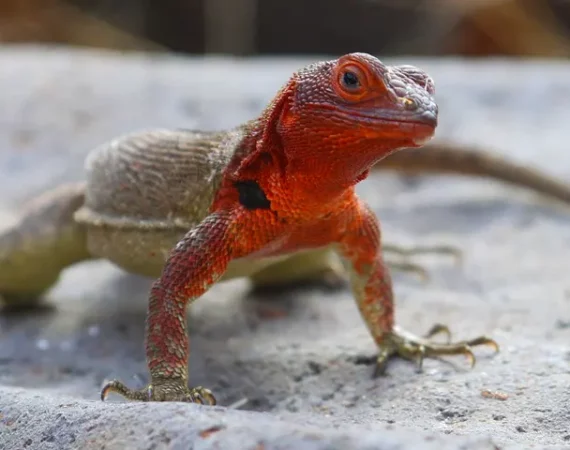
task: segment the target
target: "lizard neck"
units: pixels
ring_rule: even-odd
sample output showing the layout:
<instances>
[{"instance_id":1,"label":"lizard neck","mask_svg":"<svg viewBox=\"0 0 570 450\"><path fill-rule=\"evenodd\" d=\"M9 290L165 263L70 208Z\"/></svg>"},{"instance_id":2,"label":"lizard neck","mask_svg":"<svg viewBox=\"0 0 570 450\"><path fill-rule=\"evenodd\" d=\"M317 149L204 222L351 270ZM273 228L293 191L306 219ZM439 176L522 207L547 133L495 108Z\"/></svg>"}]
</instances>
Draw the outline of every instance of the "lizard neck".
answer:
<instances>
[{"instance_id":1,"label":"lizard neck","mask_svg":"<svg viewBox=\"0 0 570 450\"><path fill-rule=\"evenodd\" d=\"M352 138L353 132L349 127L345 130L331 130L324 124L320 128L313 123L308 128L301 123L292 121L287 113L289 104L285 94L280 99L272 104L273 108L262 115L260 119L249 123L244 127L244 136L233 160L228 169L228 177L233 183L255 181L269 197L286 197L293 201L317 207L332 204L352 193L356 184L366 178L371 167L386 156L398 149L393 142L382 143L375 140ZM344 132L351 139L343 139Z\"/></svg>"},{"instance_id":2,"label":"lizard neck","mask_svg":"<svg viewBox=\"0 0 570 450\"><path fill-rule=\"evenodd\" d=\"M346 196L348 191L352 193L354 186L368 175L368 170L378 159L377 155L371 154L366 157L362 154L357 158L352 157L328 159L329 149L325 147L313 146L308 141L305 152L299 141L290 142L289 133L283 133L279 125L268 121L259 121L247 132L242 143L244 156L233 172L232 179L236 182L254 180L269 197L285 199L306 205L312 205L316 209L335 203Z\"/></svg>"},{"instance_id":3,"label":"lizard neck","mask_svg":"<svg viewBox=\"0 0 570 450\"><path fill-rule=\"evenodd\" d=\"M331 167L323 171L326 164L321 158L309 157L303 160L294 157L288 152L282 136L276 131L275 125L268 121L259 120L246 124L241 131L243 136L227 168L220 188L213 204L213 209L232 207L238 202L248 209L267 206L287 217L302 212L301 220L309 220L342 209L339 205L345 204L354 194L353 186L357 181L351 178L355 168L345 164L353 170L339 170L339 176L330 171ZM361 172L354 177L360 175L362 179L366 175ZM348 179L341 183L342 176Z\"/></svg>"}]
</instances>

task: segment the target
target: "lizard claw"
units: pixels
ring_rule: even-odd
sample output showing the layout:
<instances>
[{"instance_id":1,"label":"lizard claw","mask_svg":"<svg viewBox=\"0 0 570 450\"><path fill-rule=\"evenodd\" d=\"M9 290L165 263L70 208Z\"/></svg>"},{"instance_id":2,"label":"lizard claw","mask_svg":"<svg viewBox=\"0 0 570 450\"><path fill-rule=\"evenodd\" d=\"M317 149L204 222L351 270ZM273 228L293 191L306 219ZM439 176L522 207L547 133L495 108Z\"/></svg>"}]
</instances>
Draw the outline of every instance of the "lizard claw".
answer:
<instances>
[{"instance_id":1,"label":"lizard claw","mask_svg":"<svg viewBox=\"0 0 570 450\"><path fill-rule=\"evenodd\" d=\"M418 365L418 370L422 370L423 362L425 358L447 355L465 355L468 359L472 368L476 363L476 358L471 347L484 345L492 347L497 353L499 350L499 344L494 340L485 336L481 336L468 340L452 343L450 330L446 325L436 324L430 330L423 338L415 336L407 332L396 327L385 338L381 344L374 376L380 375L384 373L389 359L394 356L399 356L407 359L416 360ZM429 338L441 333L447 334L448 339L447 343L441 344L430 341Z\"/></svg>"},{"instance_id":2,"label":"lizard claw","mask_svg":"<svg viewBox=\"0 0 570 450\"><path fill-rule=\"evenodd\" d=\"M452 335L450 330L448 326L441 324L434 324L432 327L424 336L425 339L428 339L438 334L445 334L447 337L447 343L450 344L452 339Z\"/></svg>"},{"instance_id":3,"label":"lizard claw","mask_svg":"<svg viewBox=\"0 0 570 450\"><path fill-rule=\"evenodd\" d=\"M118 394L129 400L146 402L153 401L173 401L202 404L214 406L217 402L213 394L209 389L202 387L188 388L184 380L177 378L168 378L166 379L156 379L144 388L139 390L134 390L129 388L123 383L117 380L110 381L104 385L101 391L101 400L105 401L109 393L113 392Z\"/></svg>"}]
</instances>

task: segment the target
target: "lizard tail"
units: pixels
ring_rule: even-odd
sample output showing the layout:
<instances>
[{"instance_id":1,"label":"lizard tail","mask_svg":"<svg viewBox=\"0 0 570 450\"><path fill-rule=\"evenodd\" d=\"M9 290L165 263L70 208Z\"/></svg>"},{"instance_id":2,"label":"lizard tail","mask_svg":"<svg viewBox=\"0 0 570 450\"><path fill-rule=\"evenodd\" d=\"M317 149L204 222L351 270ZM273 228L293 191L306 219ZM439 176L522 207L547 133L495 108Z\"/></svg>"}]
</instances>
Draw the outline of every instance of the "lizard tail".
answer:
<instances>
[{"instance_id":1,"label":"lizard tail","mask_svg":"<svg viewBox=\"0 0 570 450\"><path fill-rule=\"evenodd\" d=\"M395 171L406 174L427 174L431 173L448 174L457 174L495 179L513 185L530 189L547 197L570 204L570 185L555 179L537 170L517 164L502 157L479 149L469 148L462 148L457 145L433 143L420 148L406 149L395 153L387 157L374 167L374 170Z\"/></svg>"},{"instance_id":2,"label":"lizard tail","mask_svg":"<svg viewBox=\"0 0 570 450\"><path fill-rule=\"evenodd\" d=\"M89 258L86 243L86 234L84 229L74 221L73 214L83 204L85 187L83 183L62 186L44 193L26 205L20 218L13 224L0 230L0 300L10 306L29 306L37 302L42 293L51 287L57 280L62 270L72 264Z\"/></svg>"}]
</instances>

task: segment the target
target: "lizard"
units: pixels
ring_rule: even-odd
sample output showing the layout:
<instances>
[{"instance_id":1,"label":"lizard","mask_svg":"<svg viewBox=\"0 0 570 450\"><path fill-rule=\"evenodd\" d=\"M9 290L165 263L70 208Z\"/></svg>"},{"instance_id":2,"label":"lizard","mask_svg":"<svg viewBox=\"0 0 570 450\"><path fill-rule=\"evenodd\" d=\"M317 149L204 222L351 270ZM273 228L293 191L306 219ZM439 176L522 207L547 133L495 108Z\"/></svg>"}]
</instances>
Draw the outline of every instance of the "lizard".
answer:
<instances>
[{"instance_id":1,"label":"lizard","mask_svg":"<svg viewBox=\"0 0 570 450\"><path fill-rule=\"evenodd\" d=\"M138 401L179 401L216 404L215 395L205 387L188 387L189 342L185 309L217 282L244 276L268 284L322 276L328 271L347 273L356 304L379 350L375 373L383 374L392 355L420 361L429 356L464 354L475 364L472 346L487 345L499 349L497 342L484 336L453 343L448 327L436 324L423 338L400 328L395 322L392 283L384 256L379 221L368 205L355 194L355 186L373 170L395 170L403 172L446 172L491 177L534 189L569 203L570 188L542 174L474 149L462 152L451 146L426 144L435 135L438 119L434 82L428 74L412 65L388 66L366 53L351 53L337 59L311 64L294 73L259 117L228 131L148 130L121 136L94 149L86 159L87 181L59 186L31 201L18 222L0 234L0 293L9 305L35 300L55 283L64 267L92 258L104 258L127 271L155 278L149 296L145 343L150 382L144 389L133 390L118 380L109 381L100 391L103 401L111 391ZM429 338L440 332L448 334L448 343L435 343Z\"/></svg>"}]
</instances>

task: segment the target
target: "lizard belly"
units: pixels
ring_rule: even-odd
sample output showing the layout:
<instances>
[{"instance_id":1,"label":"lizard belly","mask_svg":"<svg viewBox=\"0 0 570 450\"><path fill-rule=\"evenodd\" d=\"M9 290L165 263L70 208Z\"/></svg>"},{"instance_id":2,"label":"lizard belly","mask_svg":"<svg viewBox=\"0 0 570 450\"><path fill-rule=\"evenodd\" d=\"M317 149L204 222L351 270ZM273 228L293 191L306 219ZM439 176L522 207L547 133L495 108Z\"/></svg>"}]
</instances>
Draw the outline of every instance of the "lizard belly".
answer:
<instances>
[{"instance_id":1,"label":"lizard belly","mask_svg":"<svg viewBox=\"0 0 570 450\"><path fill-rule=\"evenodd\" d=\"M166 261L171 250L185 234L176 230L150 230L105 228L93 226L88 228L87 243L89 251L93 256L105 259L118 266L128 272L154 278L158 278L161 274Z\"/></svg>"},{"instance_id":2,"label":"lizard belly","mask_svg":"<svg viewBox=\"0 0 570 450\"><path fill-rule=\"evenodd\" d=\"M250 276L272 265L286 260L293 256L295 253L282 254L284 255L257 258L247 257L234 260L230 262L226 271L220 281L223 281L237 278Z\"/></svg>"},{"instance_id":3,"label":"lizard belly","mask_svg":"<svg viewBox=\"0 0 570 450\"><path fill-rule=\"evenodd\" d=\"M154 278L159 278L171 251L187 232L187 226L177 226L151 221L145 224L139 222L135 228L130 221L117 219L95 220L88 210L79 210L75 217L78 222L87 226L87 245L89 252L92 256L105 259L128 272ZM282 262L294 257L301 256L303 262L316 258L322 260L321 252L329 245L320 246L313 248L298 244L298 239L291 239L291 235L284 235L264 248L245 257L230 261L226 270L219 281L224 281L244 277L249 277L271 266Z\"/></svg>"},{"instance_id":4,"label":"lizard belly","mask_svg":"<svg viewBox=\"0 0 570 450\"><path fill-rule=\"evenodd\" d=\"M91 255L108 260L128 272L155 278L159 277L170 252L184 235L184 232L173 230L152 230L109 228L94 226L88 226L87 244ZM311 252L311 250L301 250L277 255L267 256L253 255L231 261L220 281L250 276L272 265L286 260L297 254Z\"/></svg>"},{"instance_id":5,"label":"lizard belly","mask_svg":"<svg viewBox=\"0 0 570 450\"><path fill-rule=\"evenodd\" d=\"M108 229L97 227L89 227L87 240L90 253L94 256L106 259L127 272L155 278L160 276L166 261L171 250L184 235L184 233L171 230L155 230L144 232L140 230ZM309 254L316 251L312 249L294 251L272 256L250 256L233 260L229 264L226 271L219 281L225 281L238 278L251 276L271 266L301 254L306 254L309 259Z\"/></svg>"}]
</instances>

